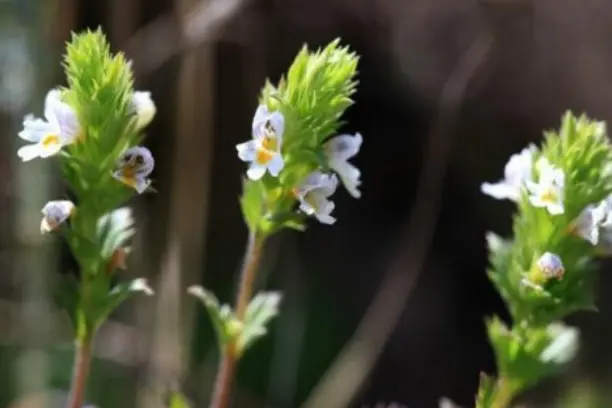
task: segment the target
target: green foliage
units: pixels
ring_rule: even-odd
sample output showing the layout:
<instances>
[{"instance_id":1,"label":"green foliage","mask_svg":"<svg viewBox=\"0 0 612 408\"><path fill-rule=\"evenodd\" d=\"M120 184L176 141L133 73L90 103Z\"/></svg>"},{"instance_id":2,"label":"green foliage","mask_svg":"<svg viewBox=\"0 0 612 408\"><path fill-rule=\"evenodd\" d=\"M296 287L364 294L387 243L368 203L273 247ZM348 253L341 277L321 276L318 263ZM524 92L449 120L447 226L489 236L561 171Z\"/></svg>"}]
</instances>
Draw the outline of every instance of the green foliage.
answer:
<instances>
[{"instance_id":1,"label":"green foliage","mask_svg":"<svg viewBox=\"0 0 612 408\"><path fill-rule=\"evenodd\" d=\"M134 125L134 112L131 103L133 92L133 83L131 65L120 52L115 55L111 54L109 45L102 31L99 30L73 34L72 40L67 46L64 64L69 87L62 92L63 99L76 110L81 126L81 137L79 141L67 147L62 156L64 174L74 193L80 201L94 202L99 213L107 212L119 205L131 195L130 191L112 178L111 174L120 155L129 147L138 143L140 136Z\"/></svg>"},{"instance_id":2,"label":"green foliage","mask_svg":"<svg viewBox=\"0 0 612 408\"><path fill-rule=\"evenodd\" d=\"M267 326L273 318L277 316L281 297L280 293L274 292L258 293L250 302L246 310L244 321L243 328L238 337L236 347L236 352L240 355L258 339L264 336L267 332Z\"/></svg>"},{"instance_id":3,"label":"green foliage","mask_svg":"<svg viewBox=\"0 0 612 408\"><path fill-rule=\"evenodd\" d=\"M226 345L232 342L239 334L242 330L243 324L236 317L229 305L221 305L215 295L211 292L199 286L193 286L189 288L188 292L196 297L202 302L206 309L211 320L217 339L220 350L224 350Z\"/></svg>"},{"instance_id":4,"label":"green foliage","mask_svg":"<svg viewBox=\"0 0 612 408\"><path fill-rule=\"evenodd\" d=\"M257 228L262 233L269 234L284 228L304 230L304 217L292 211L295 204L294 190L309 174L318 169L327 170L327 162L323 150L323 144L329 137L334 135L342 124L341 118L346 109L353 104L352 96L356 89L357 83L355 77L357 73L358 56L347 48L340 46L340 40L336 39L325 47L313 52L304 46L295 58L286 75L280 81L277 87L268 82L263 87L259 101L271 111L280 112L284 118L285 127L282 139L282 154L284 161L284 167L279 177L273 177L267 174L259 181L245 180L244 193L241 203L244 216L251 229Z\"/></svg>"},{"instance_id":5,"label":"green foliage","mask_svg":"<svg viewBox=\"0 0 612 408\"><path fill-rule=\"evenodd\" d=\"M281 298L281 294L274 292L259 293L251 300L245 312L244 320L240 321L228 305L221 305L213 293L199 286L193 286L187 291L201 300L207 311L212 323L220 349L224 350L228 345L232 345L234 353L238 358L258 339L267 334L267 326L278 313L278 308Z\"/></svg>"},{"instance_id":6,"label":"green foliage","mask_svg":"<svg viewBox=\"0 0 612 408\"><path fill-rule=\"evenodd\" d=\"M495 350L498 370L501 376L507 379L509 387L515 391L521 390L532 386L542 379L555 373L575 355L577 344L577 333L576 329L564 327L558 324L543 328L533 327L522 327L517 326L512 330L508 329L499 319L495 318L487 322L489 338Z\"/></svg>"}]
</instances>

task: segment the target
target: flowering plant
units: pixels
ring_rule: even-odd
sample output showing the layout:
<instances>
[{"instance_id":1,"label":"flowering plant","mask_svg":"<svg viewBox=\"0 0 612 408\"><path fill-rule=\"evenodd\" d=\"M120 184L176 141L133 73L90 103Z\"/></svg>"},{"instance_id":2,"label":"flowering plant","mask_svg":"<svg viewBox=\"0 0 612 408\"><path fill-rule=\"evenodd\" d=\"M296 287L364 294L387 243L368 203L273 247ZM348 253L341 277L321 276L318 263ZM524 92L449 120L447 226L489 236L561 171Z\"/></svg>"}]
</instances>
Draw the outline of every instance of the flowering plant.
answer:
<instances>
[{"instance_id":1,"label":"flowering plant","mask_svg":"<svg viewBox=\"0 0 612 408\"><path fill-rule=\"evenodd\" d=\"M154 294L143 278L119 283L116 271L126 268L126 258L130 251L129 242L134 233L134 221L130 207L121 207L132 196L150 190L154 160L148 149L139 145L143 137L142 131L154 117L156 109L149 92L133 91L130 65L121 54L112 55L100 30L73 36L65 57L65 69L69 86L54 88L48 92L44 102L44 118L38 118L31 114L25 116L19 137L27 142L16 153L25 163L35 159L52 159L59 162L71 197L48 202L42 207L41 234L59 234L66 240L79 266L78 280L71 276L61 286L58 299L68 312L75 331L77 355L69 408L82 408L93 340L97 330L111 313L125 300L136 293Z\"/></svg>"},{"instance_id":2,"label":"flowering plant","mask_svg":"<svg viewBox=\"0 0 612 408\"><path fill-rule=\"evenodd\" d=\"M594 289L596 262L599 257L610 253L612 226L612 175L610 168L612 149L607 137L605 123L591 120L585 116L577 117L568 112L564 115L561 129L557 132L546 132L544 143L540 148L530 145L510 158L504 169L504 179L495 183L483 183L482 192L494 198L512 200L518 208L513 220L514 239L504 239L492 233L487 235L491 267L488 274L510 310L513 322L510 327L496 317L487 321L489 337L496 356L499 376L495 380L483 375L476 403L481 408L499 408L508 406L516 395L557 371L575 356L578 346L579 334L577 329L563 325L560 320L577 311L594 309Z\"/></svg>"}]
</instances>

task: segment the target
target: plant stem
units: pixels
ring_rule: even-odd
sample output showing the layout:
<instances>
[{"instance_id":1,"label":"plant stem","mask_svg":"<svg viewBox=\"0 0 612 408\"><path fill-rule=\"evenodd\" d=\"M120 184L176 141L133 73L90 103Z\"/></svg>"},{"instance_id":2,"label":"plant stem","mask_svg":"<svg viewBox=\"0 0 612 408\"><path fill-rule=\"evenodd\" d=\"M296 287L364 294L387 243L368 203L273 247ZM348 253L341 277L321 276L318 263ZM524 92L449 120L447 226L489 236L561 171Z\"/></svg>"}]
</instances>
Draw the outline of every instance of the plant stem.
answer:
<instances>
[{"instance_id":1,"label":"plant stem","mask_svg":"<svg viewBox=\"0 0 612 408\"><path fill-rule=\"evenodd\" d=\"M238 320L242 322L247 307L251 298L257 270L260 262L265 236L252 231L249 235L244 261L241 272L239 287L236 299L235 313ZM211 408L228 408L230 399L233 380L237 362L237 357L234 343L229 343L222 354L222 358L217 375L212 399Z\"/></svg>"},{"instance_id":2,"label":"plant stem","mask_svg":"<svg viewBox=\"0 0 612 408\"><path fill-rule=\"evenodd\" d=\"M496 389L491 407L492 408L505 408L509 407L511 403L515 393L512 388L510 383L506 377L500 377L497 382Z\"/></svg>"},{"instance_id":3,"label":"plant stem","mask_svg":"<svg viewBox=\"0 0 612 408\"><path fill-rule=\"evenodd\" d=\"M86 336L86 337L78 341L75 355L76 355L70 393L70 398L68 408L82 408L84 400L91 359L92 340L90 336Z\"/></svg>"}]
</instances>

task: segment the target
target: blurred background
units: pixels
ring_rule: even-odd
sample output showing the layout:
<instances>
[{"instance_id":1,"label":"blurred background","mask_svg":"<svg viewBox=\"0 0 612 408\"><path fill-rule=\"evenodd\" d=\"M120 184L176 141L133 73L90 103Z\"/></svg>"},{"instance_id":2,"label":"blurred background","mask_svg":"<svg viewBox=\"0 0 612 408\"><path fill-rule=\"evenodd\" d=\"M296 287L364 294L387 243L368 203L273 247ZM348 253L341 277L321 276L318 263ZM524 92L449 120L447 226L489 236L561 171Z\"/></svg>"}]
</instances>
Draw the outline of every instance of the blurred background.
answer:
<instances>
[{"instance_id":1,"label":"blurred background","mask_svg":"<svg viewBox=\"0 0 612 408\"><path fill-rule=\"evenodd\" d=\"M307 233L287 232L274 237L267 247L257 285L283 291L285 299L272 331L241 362L234 407L315 408L368 407L394 402L413 408L437 407L439 398L445 395L463 407L472 406L480 372L496 371L482 320L495 313L507 318L503 303L486 278L485 231L510 234L512 205L483 197L479 183L500 179L508 156L542 135L542 130L559 127L561 114L568 109L602 120L612 119L612 2L601 0L0 0L0 407L60 406L72 369L72 340L66 316L54 306L50 288L75 265L58 239L39 236L40 210L46 201L65 194L57 169L50 160L20 164L15 154L22 117L29 112L42 113L44 95L51 86L64 83L60 58L71 31L102 26L116 51L124 51L133 62L137 89L151 91L159 112L147 130L146 144L156 156L155 186L159 193L133 199L140 229L125 277L147 276L158 296L128 301L99 334L87 400L101 408L162 408L167 390L180 389L200 408L207 404L218 358L213 346L213 333L202 307L184 291L191 284L205 285L226 302L231 301L247 236L237 201L244 164L237 159L234 145L248 139L258 93L266 78L277 81L304 42L315 48L338 37L362 56L356 105L348 110L346 132L360 131L366 140L356 162L363 174L363 198L354 201L343 191L337 195L337 224L331 227L311 223ZM610 408L612 281L604 264L599 287L599 313L575 315L569 322L582 328L581 354L564 376L546 382L518 401L526 407Z\"/></svg>"}]
</instances>

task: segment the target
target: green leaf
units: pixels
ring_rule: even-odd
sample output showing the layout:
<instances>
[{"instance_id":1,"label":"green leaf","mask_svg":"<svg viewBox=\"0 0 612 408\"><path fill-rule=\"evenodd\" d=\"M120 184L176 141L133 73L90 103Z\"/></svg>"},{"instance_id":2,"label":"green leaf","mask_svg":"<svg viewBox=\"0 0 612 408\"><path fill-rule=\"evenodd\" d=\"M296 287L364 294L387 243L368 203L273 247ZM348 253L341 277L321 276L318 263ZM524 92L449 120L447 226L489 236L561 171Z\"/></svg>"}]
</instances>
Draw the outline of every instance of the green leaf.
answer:
<instances>
[{"instance_id":1,"label":"green leaf","mask_svg":"<svg viewBox=\"0 0 612 408\"><path fill-rule=\"evenodd\" d=\"M244 178L243 183L243 193L240 202L244 219L250 231L258 231L264 212L264 206L266 198L266 192L264 187L261 182L255 182Z\"/></svg>"},{"instance_id":2,"label":"green leaf","mask_svg":"<svg viewBox=\"0 0 612 408\"><path fill-rule=\"evenodd\" d=\"M485 374L486 373L481 373L478 391L476 398L476 408L489 408L492 406L493 400L495 393L495 380L491 377Z\"/></svg>"},{"instance_id":3,"label":"green leaf","mask_svg":"<svg viewBox=\"0 0 612 408\"><path fill-rule=\"evenodd\" d=\"M120 283L110 290L107 295L100 299L93 309L93 312L91 318L95 328L99 327L108 316L121 304L126 300L137 294L144 294L150 296L154 295L154 291L150 287L145 278L138 278L131 281Z\"/></svg>"},{"instance_id":4,"label":"green leaf","mask_svg":"<svg viewBox=\"0 0 612 408\"><path fill-rule=\"evenodd\" d=\"M267 326L272 319L279 313L279 306L282 296L279 292L264 292L256 295L250 302L246 310L244 321L244 326L238 338L237 347L237 353L240 355L258 339L267 334Z\"/></svg>"},{"instance_id":5,"label":"green leaf","mask_svg":"<svg viewBox=\"0 0 612 408\"><path fill-rule=\"evenodd\" d=\"M219 349L223 350L225 346L239 334L242 329L242 324L236 318L234 313L228 305L221 305L215 295L211 292L199 286L193 286L188 289L188 293L192 294L201 300L206 309L211 320L212 325L217 338Z\"/></svg>"},{"instance_id":6,"label":"green leaf","mask_svg":"<svg viewBox=\"0 0 612 408\"><path fill-rule=\"evenodd\" d=\"M134 222L131 209L127 207L123 207L115 210L99 218L97 225L97 233L101 248L100 255L102 259L107 260L119 249L123 248L135 233L135 229L133 228Z\"/></svg>"},{"instance_id":7,"label":"green leaf","mask_svg":"<svg viewBox=\"0 0 612 408\"><path fill-rule=\"evenodd\" d=\"M510 330L496 317L487 322L489 338L494 349L498 368L501 377L507 378L516 392L531 387L539 381L555 373L575 356L578 345L578 331L574 328L567 327L559 323L555 323L543 328L526 327Z\"/></svg>"}]
</instances>

